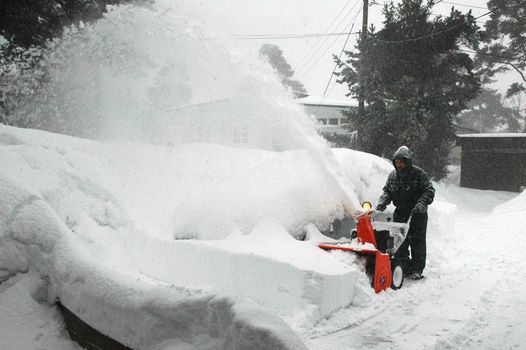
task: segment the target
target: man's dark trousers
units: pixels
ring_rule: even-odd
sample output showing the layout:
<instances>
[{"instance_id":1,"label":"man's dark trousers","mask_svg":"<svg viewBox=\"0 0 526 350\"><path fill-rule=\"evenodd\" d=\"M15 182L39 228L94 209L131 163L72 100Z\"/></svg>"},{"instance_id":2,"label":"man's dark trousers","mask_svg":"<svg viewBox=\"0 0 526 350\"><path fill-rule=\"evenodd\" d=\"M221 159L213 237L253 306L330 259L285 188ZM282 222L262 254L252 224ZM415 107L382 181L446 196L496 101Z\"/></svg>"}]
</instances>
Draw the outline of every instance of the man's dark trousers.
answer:
<instances>
[{"instance_id":1,"label":"man's dark trousers","mask_svg":"<svg viewBox=\"0 0 526 350\"><path fill-rule=\"evenodd\" d=\"M420 273L424 270L426 262L426 235L428 216L427 212L423 213L413 214L410 224L408 235L395 254L395 258L400 260L404 265L405 274L409 274L415 271ZM395 209L394 216L394 222L407 222L410 215L409 213L403 213ZM411 249L411 260L409 260L409 246Z\"/></svg>"}]
</instances>

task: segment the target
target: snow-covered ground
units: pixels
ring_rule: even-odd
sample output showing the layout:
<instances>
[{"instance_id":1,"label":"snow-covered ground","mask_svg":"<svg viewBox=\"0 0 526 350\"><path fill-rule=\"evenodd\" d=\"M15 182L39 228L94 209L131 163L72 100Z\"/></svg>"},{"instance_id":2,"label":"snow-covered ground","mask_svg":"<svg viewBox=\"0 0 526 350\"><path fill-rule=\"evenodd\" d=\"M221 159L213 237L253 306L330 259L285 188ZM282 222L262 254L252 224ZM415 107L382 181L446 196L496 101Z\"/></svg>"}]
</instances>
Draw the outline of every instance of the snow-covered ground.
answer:
<instances>
[{"instance_id":1,"label":"snow-covered ground","mask_svg":"<svg viewBox=\"0 0 526 350\"><path fill-rule=\"evenodd\" d=\"M333 150L334 161L352 188L346 193L307 149L278 152L232 148L218 145L196 144L167 147L138 144L101 143L42 132L0 126L0 307L0 349L77 349L69 339L53 302L59 299L88 323L118 340L137 349L211 349L222 348L347 349L367 347L380 348L521 348L526 327L521 314L526 311L526 303L521 293L526 284L524 266L526 194L468 190L449 184L436 184L437 199L430 209L426 279L417 282L407 281L402 289L374 294L361 267L351 254L323 252L308 241L295 240L341 216L350 191L360 200L376 200L391 165L378 157L348 150Z\"/></svg>"},{"instance_id":2,"label":"snow-covered ground","mask_svg":"<svg viewBox=\"0 0 526 350\"><path fill-rule=\"evenodd\" d=\"M389 348L520 348L525 327L520 316L524 311L524 264L526 195L461 189L453 184L436 184L437 196L430 210L426 279L418 282L408 281L401 290L373 294L361 263L353 254L322 251L313 243L333 220L357 209L361 200L377 201L392 163L365 153L329 148L316 132L314 123L283 88L270 67L259 58L225 49L221 35L184 17L169 1L158 1L150 8L112 7L104 18L83 30L67 29L62 40L53 44L46 58L51 76L45 96L34 95L34 116L50 129L117 140L101 142L32 130L0 126L0 349L79 349L69 338L55 303L59 301L92 326L133 349L344 349L368 347Z\"/></svg>"},{"instance_id":3,"label":"snow-covered ground","mask_svg":"<svg viewBox=\"0 0 526 350\"><path fill-rule=\"evenodd\" d=\"M384 349L525 349L526 345L524 338L526 323L523 315L526 310L526 301L523 292L526 287L524 253L526 227L526 194L516 194L465 189L454 186L437 185L437 192L443 197L456 203L458 210L450 224L451 229L446 236L438 237L431 231L428 235L428 265L425 279L418 281L405 281L404 287L398 291L379 294L363 308L350 307L337 313L317 326L316 331L304 334L310 349L357 349L361 348Z\"/></svg>"}]
</instances>

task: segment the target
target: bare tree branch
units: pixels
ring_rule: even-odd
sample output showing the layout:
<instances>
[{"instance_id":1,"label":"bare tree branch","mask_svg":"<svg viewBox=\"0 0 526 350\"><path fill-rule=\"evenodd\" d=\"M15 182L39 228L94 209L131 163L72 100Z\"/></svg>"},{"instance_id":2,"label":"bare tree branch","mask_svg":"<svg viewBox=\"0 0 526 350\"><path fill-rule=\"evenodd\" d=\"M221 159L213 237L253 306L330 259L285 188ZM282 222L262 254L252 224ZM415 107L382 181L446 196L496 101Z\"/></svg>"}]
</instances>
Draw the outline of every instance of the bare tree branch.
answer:
<instances>
[{"instance_id":1,"label":"bare tree branch","mask_svg":"<svg viewBox=\"0 0 526 350\"><path fill-rule=\"evenodd\" d=\"M510 62L508 62L504 63L510 66L521 76L522 80L526 83L526 76L525 76L523 71L522 71L514 64Z\"/></svg>"}]
</instances>

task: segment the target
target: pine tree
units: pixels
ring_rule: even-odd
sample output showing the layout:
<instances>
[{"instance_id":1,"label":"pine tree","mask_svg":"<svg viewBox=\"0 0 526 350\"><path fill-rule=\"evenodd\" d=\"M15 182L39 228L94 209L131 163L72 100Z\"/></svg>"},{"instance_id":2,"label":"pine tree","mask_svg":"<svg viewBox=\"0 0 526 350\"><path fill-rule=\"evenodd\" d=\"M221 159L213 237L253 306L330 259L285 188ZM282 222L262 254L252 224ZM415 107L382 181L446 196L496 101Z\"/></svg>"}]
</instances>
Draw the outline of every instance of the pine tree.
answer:
<instances>
[{"instance_id":1,"label":"pine tree","mask_svg":"<svg viewBox=\"0 0 526 350\"><path fill-rule=\"evenodd\" d=\"M76 24L81 21L86 22L90 22L100 18L105 11L107 5L113 5L132 1L130 0L70 0L66 1L56 0L26 0L22 1L18 0L2 0L2 4L0 7L0 35L4 37L8 42L10 46L28 48L32 46L43 46L47 40L60 36L64 27L72 24Z\"/></svg>"},{"instance_id":2,"label":"pine tree","mask_svg":"<svg viewBox=\"0 0 526 350\"><path fill-rule=\"evenodd\" d=\"M431 18L432 2L423 4L422 0L404 0L396 6L391 2L384 7L384 28L377 32L372 27L366 39L358 41L357 52L345 51L347 58L339 62L338 82L349 85L349 95L364 99L366 106L364 115L353 109L348 115L353 126L358 130L358 149L389 158L400 145L406 145L413 150L416 162L429 172L436 179L442 179L447 173L449 146L454 137L454 123L459 112L466 108L467 102L476 97L480 89L480 79L475 75L473 61L467 54L459 50L461 45L475 47L479 40L478 28L471 13L464 14L454 9L448 16Z\"/></svg>"},{"instance_id":3,"label":"pine tree","mask_svg":"<svg viewBox=\"0 0 526 350\"><path fill-rule=\"evenodd\" d=\"M42 52L46 50L46 44L61 36L65 27L83 22L91 22L100 18L106 10L106 6L129 2L134 0L70 0L66 1L58 0L2 0L0 7L0 39L4 38L0 46L0 123L25 127L29 125L35 126L34 121L28 112L20 109L20 100L31 99L49 78L48 68L41 63ZM140 0L141 4L152 0Z\"/></svg>"},{"instance_id":4,"label":"pine tree","mask_svg":"<svg viewBox=\"0 0 526 350\"><path fill-rule=\"evenodd\" d=\"M489 10L492 11L490 20L486 22L484 34L483 38L486 43L478 52L478 58L485 69L485 76L489 81L497 74L510 71L516 72L519 76L519 80L511 85L508 90L506 96L509 97L514 95L526 93L526 1L522 0L490 0L487 4Z\"/></svg>"},{"instance_id":5,"label":"pine tree","mask_svg":"<svg viewBox=\"0 0 526 350\"><path fill-rule=\"evenodd\" d=\"M291 79L294 73L290 65L283 56L283 52L278 46L270 44L264 44L260 49L260 55L264 57L271 65L275 71L278 75L283 85L290 88L296 97L300 98L308 96L307 91L302 83L296 80Z\"/></svg>"},{"instance_id":6,"label":"pine tree","mask_svg":"<svg viewBox=\"0 0 526 350\"><path fill-rule=\"evenodd\" d=\"M515 112L512 108L504 106L502 102L502 96L496 90L488 89L483 89L479 96L468 104L469 110L465 111L460 114L460 118L463 125L481 132L493 132L497 131L518 132L521 128Z\"/></svg>"}]
</instances>

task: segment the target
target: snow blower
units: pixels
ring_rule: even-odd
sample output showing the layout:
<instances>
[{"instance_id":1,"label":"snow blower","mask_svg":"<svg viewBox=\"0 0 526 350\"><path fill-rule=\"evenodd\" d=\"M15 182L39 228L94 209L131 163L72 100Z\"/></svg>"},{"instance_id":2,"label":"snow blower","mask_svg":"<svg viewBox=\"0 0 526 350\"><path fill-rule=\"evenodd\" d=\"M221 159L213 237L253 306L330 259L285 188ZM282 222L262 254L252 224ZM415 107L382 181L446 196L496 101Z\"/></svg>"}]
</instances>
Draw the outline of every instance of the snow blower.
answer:
<instances>
[{"instance_id":1,"label":"snow blower","mask_svg":"<svg viewBox=\"0 0 526 350\"><path fill-rule=\"evenodd\" d=\"M397 289L401 288L404 280L404 274L403 267L406 262L399 259L395 258L395 254L406 238L409 228L411 216L407 223L397 223L389 220L385 221L374 221L374 226L372 216L375 212L370 202L363 202L361 213L353 218L356 222L356 229L351 230L351 241L328 243L319 243L318 246L325 250L337 250L353 252L366 257L366 270L372 281L372 285L376 293L388 288Z\"/></svg>"}]
</instances>

